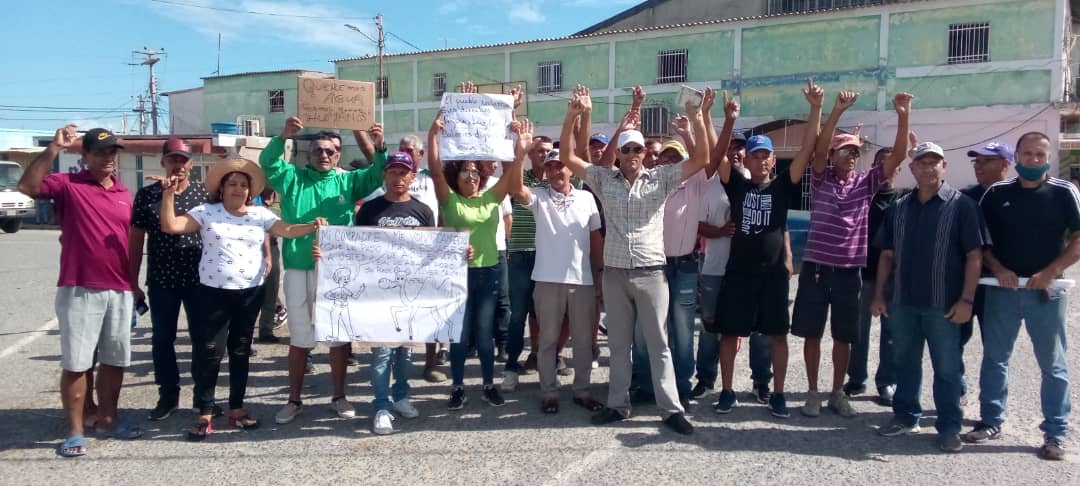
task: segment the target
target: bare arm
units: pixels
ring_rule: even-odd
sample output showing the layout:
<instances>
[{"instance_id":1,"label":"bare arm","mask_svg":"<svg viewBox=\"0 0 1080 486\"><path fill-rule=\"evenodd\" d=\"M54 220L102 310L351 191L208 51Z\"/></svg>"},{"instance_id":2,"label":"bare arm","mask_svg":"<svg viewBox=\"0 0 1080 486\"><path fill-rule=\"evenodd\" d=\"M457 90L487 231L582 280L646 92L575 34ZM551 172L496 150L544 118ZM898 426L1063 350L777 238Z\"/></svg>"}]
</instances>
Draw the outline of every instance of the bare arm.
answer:
<instances>
[{"instance_id":1,"label":"bare arm","mask_svg":"<svg viewBox=\"0 0 1080 486\"><path fill-rule=\"evenodd\" d=\"M685 181L702 169L707 165L709 158L709 147L707 143L698 143L695 148L688 161L682 162L682 170L681 179ZM685 107L691 121L692 132L694 136L700 139L705 139L706 125L703 114L700 107L695 107L691 103L687 103ZM706 88L705 96L711 97L715 96L710 88Z\"/></svg>"},{"instance_id":2,"label":"bare arm","mask_svg":"<svg viewBox=\"0 0 1080 486\"><path fill-rule=\"evenodd\" d=\"M427 151L429 170L430 175L433 181L437 200L440 206L445 205L448 200L450 193L450 188L446 180L439 156L437 137L444 127L441 111L435 117L429 130L427 140L428 145Z\"/></svg>"},{"instance_id":3,"label":"bare arm","mask_svg":"<svg viewBox=\"0 0 1080 486\"><path fill-rule=\"evenodd\" d=\"M871 311L874 316L883 316L888 317L887 306L885 302L884 292L887 283L891 277L893 266L893 250L883 250L880 255L879 259L875 285L875 295L871 307Z\"/></svg>"},{"instance_id":4,"label":"bare arm","mask_svg":"<svg viewBox=\"0 0 1080 486\"><path fill-rule=\"evenodd\" d=\"M837 94L836 101L824 126L821 131L821 135L817 139L815 146L812 169L815 174L820 174L826 170L828 161L828 154L836 128L843 113L855 103L859 93L852 91L842 91Z\"/></svg>"},{"instance_id":5,"label":"bare arm","mask_svg":"<svg viewBox=\"0 0 1080 486\"><path fill-rule=\"evenodd\" d=\"M811 109L804 134L804 138L802 146L792 161L789 173L790 179L793 184L798 183L805 172L811 156L814 151L820 127L821 106L824 94L823 89L814 84L812 79L808 79L808 86L803 92L811 106Z\"/></svg>"},{"instance_id":6,"label":"bare arm","mask_svg":"<svg viewBox=\"0 0 1080 486\"><path fill-rule=\"evenodd\" d=\"M909 148L910 133L909 120L911 108L912 95L908 93L898 93L894 98L894 107L898 116L898 125L892 153L884 162L884 168L886 176L891 180L895 175L896 170L905 159Z\"/></svg>"},{"instance_id":7,"label":"bare arm","mask_svg":"<svg viewBox=\"0 0 1080 486\"><path fill-rule=\"evenodd\" d=\"M619 148L614 145L622 132L629 130L636 130L640 123L640 109L646 98L646 94L644 90L641 86L635 86L632 91L632 103L631 107L625 115L622 122L612 136L611 141L606 147L603 153L600 161L592 161L596 165L607 167L613 167L616 159L615 151Z\"/></svg>"},{"instance_id":8,"label":"bare arm","mask_svg":"<svg viewBox=\"0 0 1080 486\"><path fill-rule=\"evenodd\" d=\"M128 261L129 278L132 288L135 293L136 301L145 299L145 296L138 284L139 276L141 272L145 239L145 230L133 226L130 230L129 235L129 244Z\"/></svg>"},{"instance_id":9,"label":"bare arm","mask_svg":"<svg viewBox=\"0 0 1080 486\"><path fill-rule=\"evenodd\" d=\"M180 216L175 215L174 203L175 195L173 188L175 184L175 176L168 178L158 178L162 183L162 199L160 211L161 226L161 230L166 233L173 234L184 234L197 232L201 227L198 221L189 215L185 214Z\"/></svg>"},{"instance_id":10,"label":"bare arm","mask_svg":"<svg viewBox=\"0 0 1080 486\"><path fill-rule=\"evenodd\" d=\"M41 183L48 174L54 160L61 151L73 145L78 139L75 124L69 124L57 130L53 140L46 148L33 159L21 177L18 183L18 190L31 198L39 197Z\"/></svg>"},{"instance_id":11,"label":"bare arm","mask_svg":"<svg viewBox=\"0 0 1080 486\"><path fill-rule=\"evenodd\" d=\"M296 238L310 234L316 231L320 225L319 222L312 223L292 224L287 223L281 220L277 220L270 228L269 233L275 237L290 238ZM264 239L267 251L269 253L269 245L268 240Z\"/></svg>"},{"instance_id":12,"label":"bare arm","mask_svg":"<svg viewBox=\"0 0 1080 486\"><path fill-rule=\"evenodd\" d=\"M592 269L595 272L603 268L603 237L599 230L592 230L589 235L590 241L590 261Z\"/></svg>"},{"instance_id":13,"label":"bare arm","mask_svg":"<svg viewBox=\"0 0 1080 486\"><path fill-rule=\"evenodd\" d=\"M728 93L725 89L722 93L722 98L724 103L725 119L724 126L718 142L713 150L710 160L710 165L714 165L716 173L718 174L722 183L726 184L730 181L730 177L732 166L730 159L727 158L727 152L730 144L734 123L739 116L740 108L739 102L733 99L729 99Z\"/></svg>"},{"instance_id":14,"label":"bare arm","mask_svg":"<svg viewBox=\"0 0 1080 486\"><path fill-rule=\"evenodd\" d=\"M702 222L698 222L698 234L705 238L711 239L725 237L730 237L734 235L735 229L734 222L729 221L728 223L723 226L717 226ZM785 242L789 242L788 238Z\"/></svg>"},{"instance_id":15,"label":"bare arm","mask_svg":"<svg viewBox=\"0 0 1080 486\"><path fill-rule=\"evenodd\" d=\"M959 300L953 304L945 315L945 317L955 324L964 324L971 320L973 309L975 292L982 267L982 252L981 248L975 248L967 253L965 258L964 281L963 288Z\"/></svg>"},{"instance_id":16,"label":"bare arm","mask_svg":"<svg viewBox=\"0 0 1080 486\"><path fill-rule=\"evenodd\" d=\"M590 162L589 144L591 135L590 133L591 127L591 112L592 108L590 99L588 106L581 112L574 127L574 137L570 139L573 144L571 148L575 155L585 161ZM589 89L582 87L582 93L587 94Z\"/></svg>"},{"instance_id":17,"label":"bare arm","mask_svg":"<svg viewBox=\"0 0 1080 486\"><path fill-rule=\"evenodd\" d=\"M352 132L355 139L360 150L368 161L372 161L375 153L375 146L366 132L362 130L353 130Z\"/></svg>"},{"instance_id":18,"label":"bare arm","mask_svg":"<svg viewBox=\"0 0 1080 486\"><path fill-rule=\"evenodd\" d=\"M999 262L993 254L991 248L986 248L982 250L983 256L982 261L983 265L993 273L998 280L1000 287L1014 289L1018 288L1019 284L1017 275L1012 271Z\"/></svg>"},{"instance_id":19,"label":"bare arm","mask_svg":"<svg viewBox=\"0 0 1080 486\"><path fill-rule=\"evenodd\" d=\"M501 201L508 195L518 194L523 188L523 171L524 161L527 156L529 146L531 143L533 131L533 124L527 119L512 122L510 128L517 136L515 143L515 158L508 171L504 171L504 176L490 189L495 192L496 200ZM508 237L512 221L511 215L505 215L505 225Z\"/></svg>"},{"instance_id":20,"label":"bare arm","mask_svg":"<svg viewBox=\"0 0 1080 486\"><path fill-rule=\"evenodd\" d=\"M582 95L575 94L568 104L567 112L564 121L560 139L564 145L560 149L559 154L560 160L566 167L570 168L573 174L580 179L585 180L587 175L587 170L589 163L584 160L575 153L574 147L566 147L565 144L574 144L573 134L574 126L578 119L585 110L586 104L591 108L591 99L587 92ZM581 130L585 130L587 127L582 126Z\"/></svg>"},{"instance_id":21,"label":"bare arm","mask_svg":"<svg viewBox=\"0 0 1080 486\"><path fill-rule=\"evenodd\" d=\"M785 266L789 277L794 274L793 255L791 248L790 231L785 229L784 235L785 251Z\"/></svg>"},{"instance_id":22,"label":"bare arm","mask_svg":"<svg viewBox=\"0 0 1080 486\"><path fill-rule=\"evenodd\" d=\"M1050 263L1047 267L1032 275L1027 284L1027 288L1046 289L1053 280L1064 273L1066 269L1080 260L1080 232L1075 232L1070 235L1069 242L1065 250L1060 256Z\"/></svg>"},{"instance_id":23,"label":"bare arm","mask_svg":"<svg viewBox=\"0 0 1080 486\"><path fill-rule=\"evenodd\" d=\"M681 115L676 117L672 124L673 130L679 135L688 154L693 153L693 148L695 144L695 139L692 130L691 122L689 117L685 115Z\"/></svg>"}]
</instances>

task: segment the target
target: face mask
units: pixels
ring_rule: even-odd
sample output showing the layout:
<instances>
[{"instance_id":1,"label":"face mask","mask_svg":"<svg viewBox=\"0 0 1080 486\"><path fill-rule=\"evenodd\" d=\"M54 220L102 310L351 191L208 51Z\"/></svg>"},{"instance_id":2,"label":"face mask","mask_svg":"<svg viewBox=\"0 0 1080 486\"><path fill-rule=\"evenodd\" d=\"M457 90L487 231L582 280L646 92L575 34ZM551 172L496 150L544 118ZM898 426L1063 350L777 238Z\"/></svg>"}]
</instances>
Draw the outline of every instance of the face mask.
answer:
<instances>
[{"instance_id":1,"label":"face mask","mask_svg":"<svg viewBox=\"0 0 1080 486\"><path fill-rule=\"evenodd\" d=\"M1033 168L1024 166L1020 164L1016 164L1015 168L1019 176L1023 179L1029 181L1039 181L1049 169L1051 164L1047 163L1042 166Z\"/></svg>"}]
</instances>

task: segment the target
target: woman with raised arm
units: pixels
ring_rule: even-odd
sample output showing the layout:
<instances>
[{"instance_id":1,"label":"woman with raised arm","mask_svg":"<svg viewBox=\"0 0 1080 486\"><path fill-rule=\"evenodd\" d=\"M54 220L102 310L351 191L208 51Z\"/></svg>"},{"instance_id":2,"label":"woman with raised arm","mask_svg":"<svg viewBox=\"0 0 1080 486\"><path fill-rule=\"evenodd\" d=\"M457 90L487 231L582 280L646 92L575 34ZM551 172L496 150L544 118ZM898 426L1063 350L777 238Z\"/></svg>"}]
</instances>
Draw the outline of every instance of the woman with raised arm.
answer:
<instances>
[{"instance_id":1,"label":"woman with raised arm","mask_svg":"<svg viewBox=\"0 0 1080 486\"><path fill-rule=\"evenodd\" d=\"M466 310L460 340L451 343L452 394L447 406L451 411L463 408L467 400L463 385L466 355L470 345L476 348L480 359L483 382L483 399L493 406L502 406L504 401L494 383L494 314L500 286L501 273L497 269L498 253L495 236L500 217L499 204L508 194L515 193L522 184L521 169L532 135L532 124L527 120L511 123L511 129L517 136L515 147L515 158L506 176L487 191L482 191L486 181L476 160L449 160L444 167L439 157L438 137L445 126L441 113L435 117L428 134L428 146L429 168L445 226L470 231L470 246L473 253L468 265Z\"/></svg>"},{"instance_id":2,"label":"woman with raised arm","mask_svg":"<svg viewBox=\"0 0 1080 486\"><path fill-rule=\"evenodd\" d=\"M230 388L228 421L229 427L250 430L260 425L243 407L249 370L250 351L255 322L263 300L263 283L268 270L264 262L263 245L268 232L274 237L294 238L312 233L323 220L310 224L286 224L265 207L252 205L252 196L261 193L265 185L264 173L257 163L244 159L222 159L208 171L205 183L210 202L197 206L184 215L176 215L174 208L176 178L153 177L162 183L161 230L169 234L199 233L204 243L199 265L200 285L197 291L196 311L189 321L193 350L192 365L195 401L199 416L186 438L191 441L202 441L213 430L211 425L215 388L224 351L228 349Z\"/></svg>"}]
</instances>

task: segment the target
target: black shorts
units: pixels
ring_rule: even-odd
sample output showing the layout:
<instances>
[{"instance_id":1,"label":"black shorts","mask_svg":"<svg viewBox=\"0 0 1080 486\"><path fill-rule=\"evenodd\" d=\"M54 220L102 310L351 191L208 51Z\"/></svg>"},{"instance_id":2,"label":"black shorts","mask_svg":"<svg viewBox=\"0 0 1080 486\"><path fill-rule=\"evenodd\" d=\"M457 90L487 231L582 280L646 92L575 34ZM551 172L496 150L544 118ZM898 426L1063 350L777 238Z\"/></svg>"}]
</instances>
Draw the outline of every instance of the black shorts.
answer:
<instances>
[{"instance_id":1,"label":"black shorts","mask_svg":"<svg viewBox=\"0 0 1080 486\"><path fill-rule=\"evenodd\" d=\"M715 314L718 318L715 326L721 335L746 337L755 332L770 336L784 336L788 334L789 328L788 300L789 294L789 278L785 269L764 269L759 273L739 272L728 272L724 279L724 284L717 303L718 307Z\"/></svg>"},{"instance_id":2,"label":"black shorts","mask_svg":"<svg viewBox=\"0 0 1080 486\"><path fill-rule=\"evenodd\" d=\"M859 335L859 307L862 282L859 268L840 268L804 261L799 277L797 294L792 319L792 334L804 338L821 338L824 333L827 316L830 316L832 338L837 341L849 343L857 342Z\"/></svg>"}]
</instances>

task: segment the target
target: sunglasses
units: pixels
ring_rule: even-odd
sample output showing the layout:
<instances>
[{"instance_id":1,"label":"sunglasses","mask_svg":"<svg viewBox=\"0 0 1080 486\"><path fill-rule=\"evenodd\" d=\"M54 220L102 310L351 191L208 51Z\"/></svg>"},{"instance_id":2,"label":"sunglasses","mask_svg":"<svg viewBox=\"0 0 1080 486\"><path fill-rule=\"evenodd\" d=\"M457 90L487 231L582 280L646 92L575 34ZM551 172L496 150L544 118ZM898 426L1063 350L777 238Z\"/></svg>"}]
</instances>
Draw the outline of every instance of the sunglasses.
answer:
<instances>
[{"instance_id":1,"label":"sunglasses","mask_svg":"<svg viewBox=\"0 0 1080 486\"><path fill-rule=\"evenodd\" d=\"M632 152L636 154L640 154L644 151L644 147L640 146L635 146L631 147L625 146L620 149L623 154L628 154Z\"/></svg>"},{"instance_id":2,"label":"sunglasses","mask_svg":"<svg viewBox=\"0 0 1080 486\"><path fill-rule=\"evenodd\" d=\"M862 154L858 148L842 148L837 150L837 153L843 155L850 155L858 157Z\"/></svg>"},{"instance_id":3,"label":"sunglasses","mask_svg":"<svg viewBox=\"0 0 1080 486\"><path fill-rule=\"evenodd\" d=\"M320 155L324 153L328 156L332 156L336 154L337 150L330 148L314 148L311 153L315 155Z\"/></svg>"},{"instance_id":4,"label":"sunglasses","mask_svg":"<svg viewBox=\"0 0 1080 486\"><path fill-rule=\"evenodd\" d=\"M480 178L480 171L473 169L468 170L463 170L459 172L459 177L472 178Z\"/></svg>"}]
</instances>

